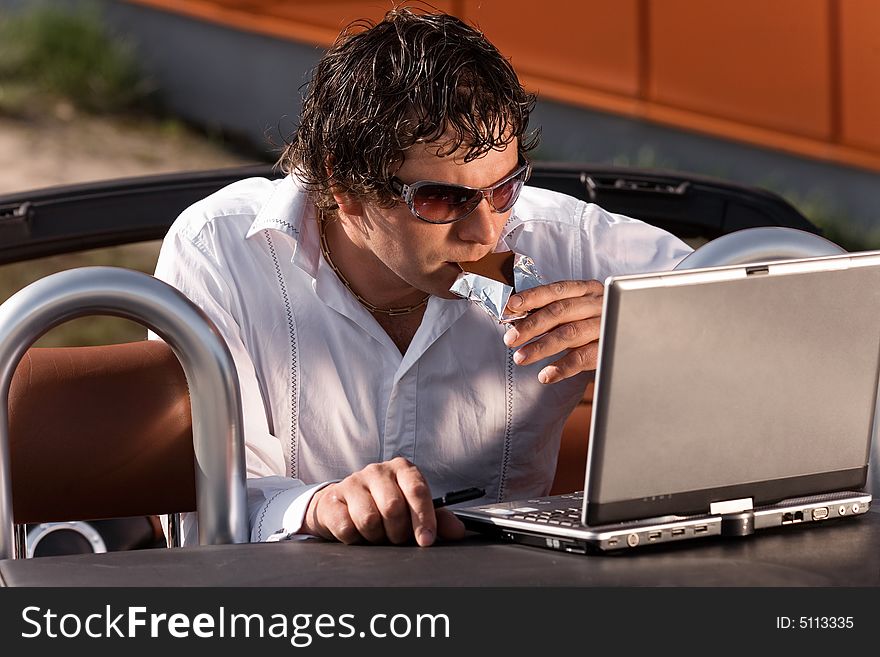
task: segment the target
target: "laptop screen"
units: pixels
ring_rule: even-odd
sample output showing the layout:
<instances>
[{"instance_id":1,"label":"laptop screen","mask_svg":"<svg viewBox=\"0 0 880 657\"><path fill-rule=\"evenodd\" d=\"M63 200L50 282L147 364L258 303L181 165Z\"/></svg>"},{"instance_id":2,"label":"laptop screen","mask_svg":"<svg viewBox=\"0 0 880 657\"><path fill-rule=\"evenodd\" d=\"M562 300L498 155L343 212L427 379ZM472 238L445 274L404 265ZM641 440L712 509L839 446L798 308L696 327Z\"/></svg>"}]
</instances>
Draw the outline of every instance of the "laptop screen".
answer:
<instances>
[{"instance_id":1,"label":"laptop screen","mask_svg":"<svg viewBox=\"0 0 880 657\"><path fill-rule=\"evenodd\" d=\"M587 523L593 525L662 515L705 513L712 502L751 497L755 506L789 497L864 487L876 401L880 358L880 254L868 253L746 266L611 278L607 283L599 365L587 473Z\"/></svg>"}]
</instances>

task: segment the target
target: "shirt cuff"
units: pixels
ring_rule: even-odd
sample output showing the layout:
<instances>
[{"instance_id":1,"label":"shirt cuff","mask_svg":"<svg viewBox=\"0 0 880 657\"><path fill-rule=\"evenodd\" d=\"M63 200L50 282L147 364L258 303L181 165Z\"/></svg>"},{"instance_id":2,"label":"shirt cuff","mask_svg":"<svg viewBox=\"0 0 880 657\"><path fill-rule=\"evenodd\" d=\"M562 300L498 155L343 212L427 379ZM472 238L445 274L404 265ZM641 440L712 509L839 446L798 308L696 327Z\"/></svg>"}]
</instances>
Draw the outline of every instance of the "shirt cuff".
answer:
<instances>
[{"instance_id":1,"label":"shirt cuff","mask_svg":"<svg viewBox=\"0 0 880 657\"><path fill-rule=\"evenodd\" d=\"M274 542L286 539L297 539L308 538L308 535L297 535L301 528L310 502L317 491L334 482L330 481L303 487L302 486L278 491L268 499L260 511L251 531L251 542Z\"/></svg>"}]
</instances>

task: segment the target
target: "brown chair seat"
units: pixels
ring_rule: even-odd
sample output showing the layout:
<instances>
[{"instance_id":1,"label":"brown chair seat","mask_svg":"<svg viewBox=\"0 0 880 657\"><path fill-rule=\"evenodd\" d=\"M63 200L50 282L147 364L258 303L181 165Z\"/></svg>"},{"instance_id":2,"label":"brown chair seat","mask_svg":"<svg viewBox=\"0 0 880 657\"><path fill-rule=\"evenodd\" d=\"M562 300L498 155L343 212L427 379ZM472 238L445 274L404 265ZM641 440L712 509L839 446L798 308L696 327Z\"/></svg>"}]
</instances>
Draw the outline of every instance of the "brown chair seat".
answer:
<instances>
[{"instance_id":1,"label":"brown chair seat","mask_svg":"<svg viewBox=\"0 0 880 657\"><path fill-rule=\"evenodd\" d=\"M19 524L139 516L196 510L191 412L187 385L181 366L168 345L154 340L98 347L34 348L27 351L13 377L9 397L11 473L14 521Z\"/></svg>"},{"instance_id":2,"label":"brown chair seat","mask_svg":"<svg viewBox=\"0 0 880 657\"><path fill-rule=\"evenodd\" d=\"M562 494L583 490L584 486L588 444L593 403L594 384L592 380L587 386L583 398L572 412L564 425L554 481L551 490L551 494Z\"/></svg>"}]
</instances>

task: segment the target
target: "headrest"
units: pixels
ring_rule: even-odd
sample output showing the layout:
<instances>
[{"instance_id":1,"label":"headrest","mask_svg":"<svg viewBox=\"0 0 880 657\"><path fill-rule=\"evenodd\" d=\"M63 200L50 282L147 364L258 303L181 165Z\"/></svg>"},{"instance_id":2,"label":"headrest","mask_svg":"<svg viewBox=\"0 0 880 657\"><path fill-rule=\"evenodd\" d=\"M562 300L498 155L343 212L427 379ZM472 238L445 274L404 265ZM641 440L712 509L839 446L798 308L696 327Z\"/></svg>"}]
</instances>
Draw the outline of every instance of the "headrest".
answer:
<instances>
[{"instance_id":1,"label":"headrest","mask_svg":"<svg viewBox=\"0 0 880 657\"><path fill-rule=\"evenodd\" d=\"M168 345L157 341L143 341L124 344L94 347L34 348L27 351L13 377L9 397L13 514L15 523L28 523L135 516L196 510L191 414L187 384L181 366Z\"/></svg>"}]
</instances>

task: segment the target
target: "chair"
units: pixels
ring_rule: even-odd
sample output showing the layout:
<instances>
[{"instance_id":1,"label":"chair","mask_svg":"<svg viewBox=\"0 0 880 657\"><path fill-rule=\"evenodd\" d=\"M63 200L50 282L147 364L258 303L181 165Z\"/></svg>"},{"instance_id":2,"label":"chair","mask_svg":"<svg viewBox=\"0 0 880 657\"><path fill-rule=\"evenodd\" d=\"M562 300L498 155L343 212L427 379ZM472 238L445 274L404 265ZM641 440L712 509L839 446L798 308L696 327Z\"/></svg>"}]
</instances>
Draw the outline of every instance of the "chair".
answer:
<instances>
[{"instance_id":1,"label":"chair","mask_svg":"<svg viewBox=\"0 0 880 657\"><path fill-rule=\"evenodd\" d=\"M755 227L726 234L705 244L687 256L676 266L676 270L809 257L837 255L847 253L842 247L818 235L797 229L782 227ZM550 494L566 493L584 489L584 484L594 387L592 382L587 386L584 396L567 420L564 426L555 476Z\"/></svg>"},{"instance_id":2,"label":"chair","mask_svg":"<svg viewBox=\"0 0 880 657\"><path fill-rule=\"evenodd\" d=\"M15 524L73 521L196 511L194 458L190 402L185 376L177 358L165 342L145 341L109 346L29 349L19 363L11 384L8 403L13 511Z\"/></svg>"},{"instance_id":3,"label":"chair","mask_svg":"<svg viewBox=\"0 0 880 657\"><path fill-rule=\"evenodd\" d=\"M232 355L209 319L182 294L164 282L139 272L109 267L89 267L60 272L29 285L0 306L0 559L25 554L23 534L13 530L14 522L136 516L197 509L199 521L199 539L202 544L241 543L248 540L240 393ZM110 314L141 322L164 337L168 344L135 343L113 347L26 350L40 335L59 323L90 314ZM187 430L187 386L191 394L192 435ZM173 361L179 358L186 381Z\"/></svg>"}]
</instances>

